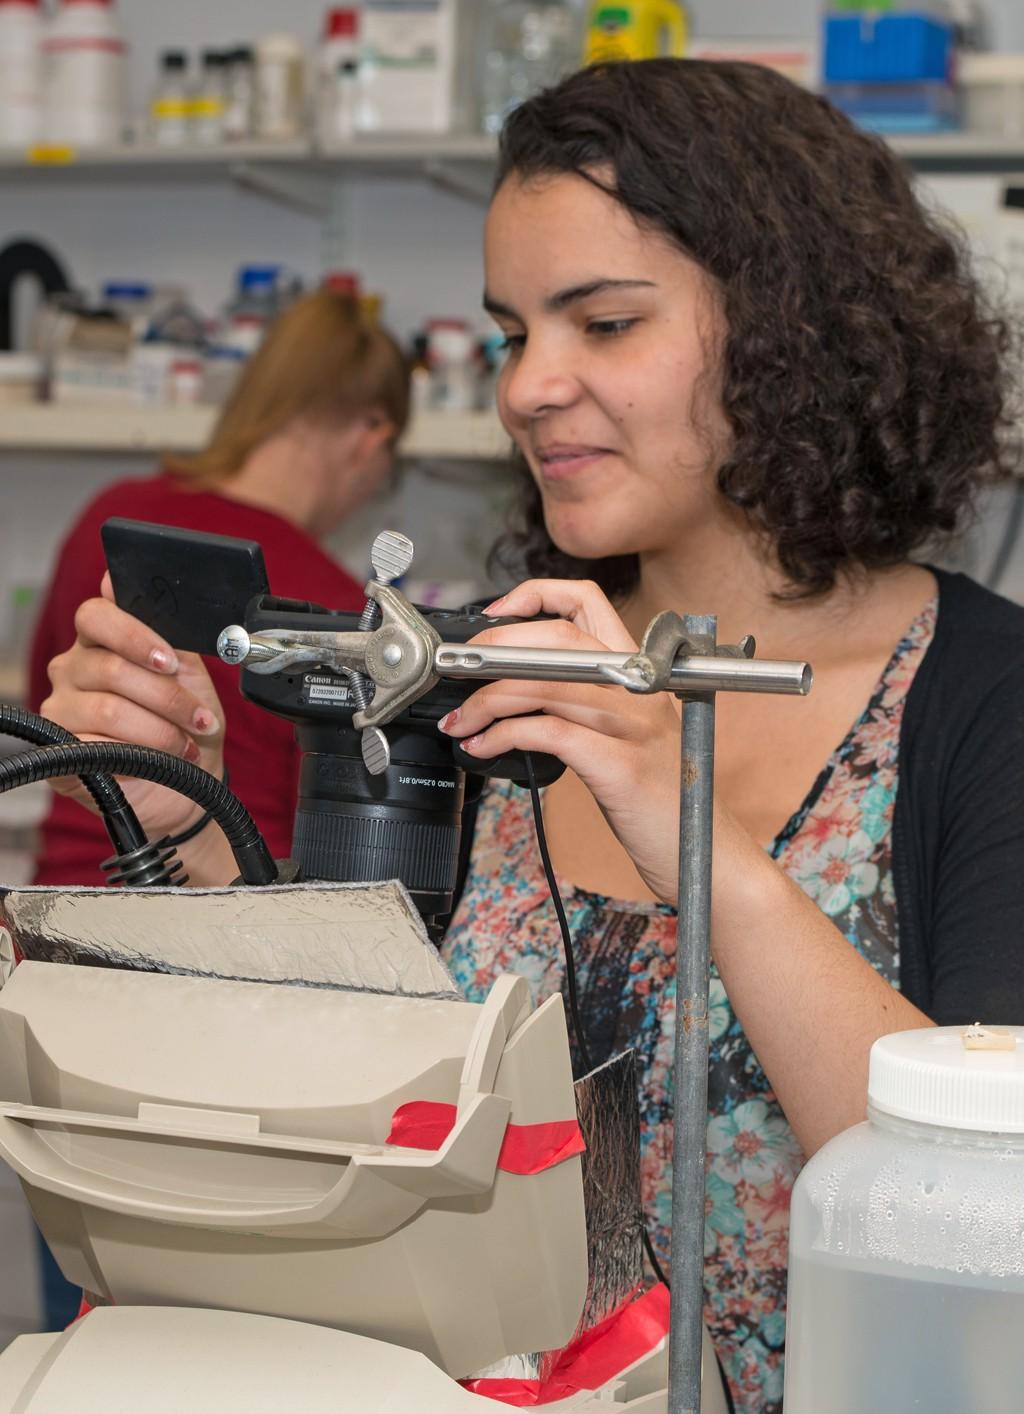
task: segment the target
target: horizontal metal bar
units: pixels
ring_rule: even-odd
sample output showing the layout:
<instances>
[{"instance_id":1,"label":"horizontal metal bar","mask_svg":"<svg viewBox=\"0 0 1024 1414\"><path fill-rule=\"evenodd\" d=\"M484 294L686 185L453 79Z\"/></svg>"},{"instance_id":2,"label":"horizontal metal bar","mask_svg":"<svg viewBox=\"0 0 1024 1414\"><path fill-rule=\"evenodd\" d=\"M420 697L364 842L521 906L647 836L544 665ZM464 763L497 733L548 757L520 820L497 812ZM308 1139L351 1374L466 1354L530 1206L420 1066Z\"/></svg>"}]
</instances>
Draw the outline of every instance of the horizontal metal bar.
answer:
<instances>
[{"instance_id":1,"label":"horizontal metal bar","mask_svg":"<svg viewBox=\"0 0 1024 1414\"><path fill-rule=\"evenodd\" d=\"M609 685L608 668L620 672L632 655L626 653L453 644L442 643L434 650L434 670L443 678L472 679L520 679L579 682ZM671 673L671 691L680 693L728 691L806 695L811 688L812 670L807 662L750 659L719 656L681 656L676 660Z\"/></svg>"}]
</instances>

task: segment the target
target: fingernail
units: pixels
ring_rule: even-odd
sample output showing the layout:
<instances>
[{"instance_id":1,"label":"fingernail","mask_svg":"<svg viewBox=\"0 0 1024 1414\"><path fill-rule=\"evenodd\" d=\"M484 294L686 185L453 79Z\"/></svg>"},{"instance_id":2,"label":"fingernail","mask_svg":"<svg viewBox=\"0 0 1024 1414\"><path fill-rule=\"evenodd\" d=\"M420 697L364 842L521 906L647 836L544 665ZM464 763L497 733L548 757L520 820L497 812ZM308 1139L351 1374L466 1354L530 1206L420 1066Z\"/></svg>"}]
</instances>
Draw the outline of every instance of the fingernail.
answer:
<instances>
[{"instance_id":1,"label":"fingernail","mask_svg":"<svg viewBox=\"0 0 1024 1414\"><path fill-rule=\"evenodd\" d=\"M503 595L494 601L483 610L484 616L493 616L507 600L508 595Z\"/></svg>"},{"instance_id":2,"label":"fingernail","mask_svg":"<svg viewBox=\"0 0 1024 1414\"><path fill-rule=\"evenodd\" d=\"M455 709L439 720L438 724L439 730L446 732L451 730L459 721L461 714L461 709Z\"/></svg>"},{"instance_id":3,"label":"fingernail","mask_svg":"<svg viewBox=\"0 0 1024 1414\"><path fill-rule=\"evenodd\" d=\"M213 713L206 708L198 708L192 717L192 728L201 734L210 734L216 731L219 725Z\"/></svg>"},{"instance_id":4,"label":"fingernail","mask_svg":"<svg viewBox=\"0 0 1024 1414\"><path fill-rule=\"evenodd\" d=\"M201 755L200 750L195 742L189 740L182 754L184 758L194 764L198 764Z\"/></svg>"},{"instance_id":5,"label":"fingernail","mask_svg":"<svg viewBox=\"0 0 1024 1414\"><path fill-rule=\"evenodd\" d=\"M149 656L149 664L156 671L169 674L177 673L179 666L179 661L173 653L160 649L154 649Z\"/></svg>"},{"instance_id":6,"label":"fingernail","mask_svg":"<svg viewBox=\"0 0 1024 1414\"><path fill-rule=\"evenodd\" d=\"M460 742L459 745L462 750L471 754L476 754L480 747L482 740L482 735L476 735Z\"/></svg>"}]
</instances>

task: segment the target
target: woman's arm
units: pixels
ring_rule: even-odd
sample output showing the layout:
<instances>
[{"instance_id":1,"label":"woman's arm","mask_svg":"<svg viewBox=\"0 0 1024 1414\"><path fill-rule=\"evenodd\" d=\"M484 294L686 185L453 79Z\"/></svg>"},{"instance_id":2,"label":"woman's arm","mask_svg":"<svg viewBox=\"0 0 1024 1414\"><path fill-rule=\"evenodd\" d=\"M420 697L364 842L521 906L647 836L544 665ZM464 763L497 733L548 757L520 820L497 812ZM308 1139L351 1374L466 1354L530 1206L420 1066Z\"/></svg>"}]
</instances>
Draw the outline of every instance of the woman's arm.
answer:
<instances>
[{"instance_id":1,"label":"woman's arm","mask_svg":"<svg viewBox=\"0 0 1024 1414\"><path fill-rule=\"evenodd\" d=\"M41 705L41 713L85 740L117 740L150 747L188 759L219 778L223 775L223 710L209 676L198 655L176 653L160 636L114 604L109 577L104 578L101 597L85 601L75 614L76 643L49 663L51 692ZM175 791L141 780L121 779L122 786L150 839L181 833L199 818L202 809ZM230 848L220 829L212 822L178 851L193 884L225 884L237 874ZM57 789L92 807L91 798L76 778L50 782Z\"/></svg>"},{"instance_id":2,"label":"woman's arm","mask_svg":"<svg viewBox=\"0 0 1024 1414\"><path fill-rule=\"evenodd\" d=\"M931 1025L928 1018L885 982L725 809L715 805L711 934L714 958L735 1011L806 1154L865 1116L868 1053L874 1040L889 1032ZM478 690L444 727L472 753L490 757L514 749L551 752L564 760L590 790L651 889L665 901L676 902L679 802L679 717L669 696L638 697L620 688L525 682L497 682ZM610 604L595 584L532 580L511 593L491 611L528 618L542 611L562 615L559 621L489 630L478 641L634 651L636 647Z\"/></svg>"}]
</instances>

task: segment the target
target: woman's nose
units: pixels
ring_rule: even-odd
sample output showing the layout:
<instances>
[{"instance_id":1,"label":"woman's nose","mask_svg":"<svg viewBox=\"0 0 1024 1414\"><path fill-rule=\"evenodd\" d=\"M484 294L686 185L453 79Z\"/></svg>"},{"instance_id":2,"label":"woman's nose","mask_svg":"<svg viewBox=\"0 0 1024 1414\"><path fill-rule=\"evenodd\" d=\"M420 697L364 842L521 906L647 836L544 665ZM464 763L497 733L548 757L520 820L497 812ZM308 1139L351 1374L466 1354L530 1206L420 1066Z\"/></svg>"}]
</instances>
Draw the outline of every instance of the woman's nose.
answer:
<instances>
[{"instance_id":1,"label":"woman's nose","mask_svg":"<svg viewBox=\"0 0 1024 1414\"><path fill-rule=\"evenodd\" d=\"M534 338L528 340L518 353L510 356L501 377L501 400L508 413L518 420L533 420L549 409L569 406L578 397L578 381L569 369L565 351L557 342Z\"/></svg>"}]
</instances>

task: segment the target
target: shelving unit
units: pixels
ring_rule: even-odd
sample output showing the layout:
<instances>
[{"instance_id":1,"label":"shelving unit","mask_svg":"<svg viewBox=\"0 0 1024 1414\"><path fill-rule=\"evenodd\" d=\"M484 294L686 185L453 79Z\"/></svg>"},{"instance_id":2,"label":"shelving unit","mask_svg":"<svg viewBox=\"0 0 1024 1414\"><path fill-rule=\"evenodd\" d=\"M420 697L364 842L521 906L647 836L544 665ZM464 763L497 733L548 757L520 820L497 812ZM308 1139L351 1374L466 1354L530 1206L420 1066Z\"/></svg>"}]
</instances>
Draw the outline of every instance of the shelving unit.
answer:
<instances>
[{"instance_id":1,"label":"shelving unit","mask_svg":"<svg viewBox=\"0 0 1024 1414\"><path fill-rule=\"evenodd\" d=\"M202 406L158 407L149 408L82 406L51 404L25 404L0 407L0 451L61 452L120 454L157 453L163 450L194 451L202 447L210 435L218 409ZM401 445L402 454L413 459L492 460L506 456L509 442L496 416L490 412L468 413L424 413L415 417Z\"/></svg>"},{"instance_id":2,"label":"shelving unit","mask_svg":"<svg viewBox=\"0 0 1024 1414\"><path fill-rule=\"evenodd\" d=\"M162 148L149 145L126 145L115 148L85 149L39 148L34 153L0 148L0 180L45 182L85 180L179 180L183 178L221 180L238 176L253 168L323 177L346 175L429 175L438 167L491 167L496 155L495 139L479 134L364 137L326 150L307 140L283 143L251 142L215 147ZM893 135L887 140L915 169L988 172L1024 171L1024 138L967 132L929 135Z\"/></svg>"},{"instance_id":3,"label":"shelving unit","mask_svg":"<svg viewBox=\"0 0 1024 1414\"><path fill-rule=\"evenodd\" d=\"M996 175L1024 172L1024 138L969 132L952 132L942 134L915 136L891 136L886 140L917 171L934 173Z\"/></svg>"}]
</instances>

